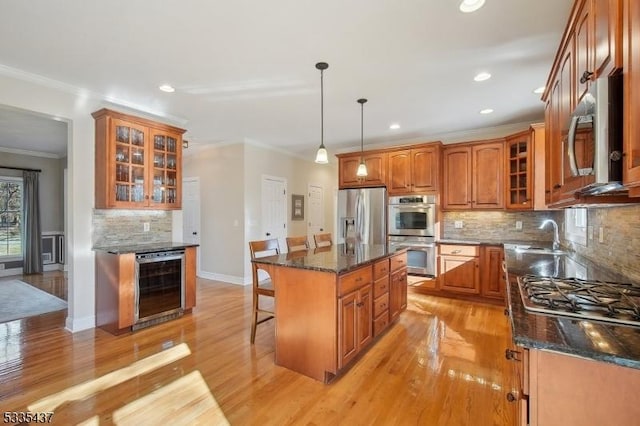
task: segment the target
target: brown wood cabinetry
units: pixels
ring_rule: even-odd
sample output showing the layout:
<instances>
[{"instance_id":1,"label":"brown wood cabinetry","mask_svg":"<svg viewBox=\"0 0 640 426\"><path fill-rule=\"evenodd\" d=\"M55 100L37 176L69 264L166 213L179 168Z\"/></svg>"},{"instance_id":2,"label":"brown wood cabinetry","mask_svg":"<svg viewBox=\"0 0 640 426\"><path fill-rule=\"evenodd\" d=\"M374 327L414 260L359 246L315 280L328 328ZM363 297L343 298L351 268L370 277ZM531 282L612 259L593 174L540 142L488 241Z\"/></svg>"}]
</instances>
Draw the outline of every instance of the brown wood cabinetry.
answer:
<instances>
[{"instance_id":1,"label":"brown wood cabinetry","mask_svg":"<svg viewBox=\"0 0 640 426\"><path fill-rule=\"evenodd\" d=\"M453 146L448 146L443 149L444 186L443 191L443 209L448 210L473 209L504 209L504 139L474 144L457 144Z\"/></svg>"},{"instance_id":2,"label":"brown wood cabinetry","mask_svg":"<svg viewBox=\"0 0 640 426\"><path fill-rule=\"evenodd\" d=\"M479 247L471 245L455 245L441 244L439 247L439 272L438 276L440 289L454 293L471 294L475 295L480 294L480 270Z\"/></svg>"},{"instance_id":3,"label":"brown wood cabinetry","mask_svg":"<svg viewBox=\"0 0 640 426\"><path fill-rule=\"evenodd\" d=\"M400 253L391 257L391 272L390 279L389 302L389 313L390 321L394 321L407 306L407 252Z\"/></svg>"},{"instance_id":4,"label":"brown wood cabinetry","mask_svg":"<svg viewBox=\"0 0 640 426\"><path fill-rule=\"evenodd\" d=\"M533 165L533 145L530 130L506 138L506 209L531 209L533 206L533 174L534 170Z\"/></svg>"},{"instance_id":5,"label":"brown wood cabinetry","mask_svg":"<svg viewBox=\"0 0 640 426\"><path fill-rule=\"evenodd\" d=\"M506 289L505 276L503 271L504 251L501 246L482 246L480 255L481 265L481 292L482 296L503 300L505 299L505 293Z\"/></svg>"},{"instance_id":6,"label":"brown wood cabinetry","mask_svg":"<svg viewBox=\"0 0 640 426\"><path fill-rule=\"evenodd\" d=\"M635 398L635 392L640 386L640 370L554 352L516 347L507 351L507 357L512 363L516 381L507 394L508 400L517 406L519 425L545 426L558 425L636 425L640 410Z\"/></svg>"},{"instance_id":7,"label":"brown wood cabinetry","mask_svg":"<svg viewBox=\"0 0 640 426\"><path fill-rule=\"evenodd\" d=\"M389 152L388 157L388 180L387 187L390 195L398 195L414 193L422 194L439 192L439 180L440 170L439 166L440 150L440 143L435 143L425 146Z\"/></svg>"},{"instance_id":8,"label":"brown wood cabinetry","mask_svg":"<svg viewBox=\"0 0 640 426\"><path fill-rule=\"evenodd\" d=\"M546 139L546 199L548 207L560 207L580 203L615 202L609 197L584 199L574 196L577 190L594 182L594 176L572 176L567 154L567 139L570 117L576 106L588 91L596 78L612 75L622 67L622 34L621 23L622 3L618 0L576 0L573 8L547 83L547 90L543 96L546 106L545 113ZM579 168L591 168L593 163L593 141L590 136L578 134L576 141L576 157Z\"/></svg>"},{"instance_id":9,"label":"brown wood cabinetry","mask_svg":"<svg viewBox=\"0 0 640 426\"><path fill-rule=\"evenodd\" d=\"M363 348L370 343L373 337L372 304L372 286L370 282L355 290L340 297L338 302L339 306L338 324L339 330L339 357L338 368L341 368L354 358L360 351Z\"/></svg>"},{"instance_id":10,"label":"brown wood cabinetry","mask_svg":"<svg viewBox=\"0 0 640 426\"><path fill-rule=\"evenodd\" d=\"M624 49L623 56L624 60L623 73L624 95L624 153L623 180L625 185L630 188L630 196L640 197L640 123L637 119L640 115L640 2L633 0L624 0L624 37L623 41Z\"/></svg>"},{"instance_id":11,"label":"brown wood cabinetry","mask_svg":"<svg viewBox=\"0 0 640 426\"><path fill-rule=\"evenodd\" d=\"M389 275L390 269L390 263L389 259L384 259L384 260L376 262L373 267L373 278L374 276L373 291L374 304L373 311L373 336L375 337L385 330L389 323L390 318L389 313L389 307L390 297L389 293L390 285L390 279Z\"/></svg>"},{"instance_id":12,"label":"brown wood cabinetry","mask_svg":"<svg viewBox=\"0 0 640 426\"><path fill-rule=\"evenodd\" d=\"M136 254L135 253L116 254L98 250L95 257L96 267L96 325L114 334L118 334L130 331L135 321ZM196 247L186 247L184 261L185 272L184 279L184 311L189 311L196 305Z\"/></svg>"},{"instance_id":13,"label":"brown wood cabinetry","mask_svg":"<svg viewBox=\"0 0 640 426\"><path fill-rule=\"evenodd\" d=\"M387 165L387 152L371 151L373 152L366 152L362 155L358 153L342 154L338 155L339 161L339 189L361 187L381 186L386 185L387 181L386 177ZM363 159L367 167L367 177L359 177L356 175L357 169L361 161Z\"/></svg>"},{"instance_id":14,"label":"brown wood cabinetry","mask_svg":"<svg viewBox=\"0 0 640 426\"><path fill-rule=\"evenodd\" d=\"M92 114L95 120L95 167L96 171L95 182L95 207L100 209L107 208L148 209L181 209L181 191L182 135L185 130L152 121L120 113L106 109L102 109Z\"/></svg>"}]
</instances>

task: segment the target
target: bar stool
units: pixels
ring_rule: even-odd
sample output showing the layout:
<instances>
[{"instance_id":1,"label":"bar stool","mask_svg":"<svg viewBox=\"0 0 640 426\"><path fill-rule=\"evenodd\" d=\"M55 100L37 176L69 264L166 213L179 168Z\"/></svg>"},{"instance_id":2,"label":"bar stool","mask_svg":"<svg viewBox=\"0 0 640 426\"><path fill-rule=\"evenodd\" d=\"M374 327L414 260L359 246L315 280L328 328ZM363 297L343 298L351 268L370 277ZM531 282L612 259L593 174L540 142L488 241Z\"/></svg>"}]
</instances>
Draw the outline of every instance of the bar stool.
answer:
<instances>
[{"instance_id":1,"label":"bar stool","mask_svg":"<svg viewBox=\"0 0 640 426\"><path fill-rule=\"evenodd\" d=\"M316 247L327 247L332 245L332 237L330 233L322 233L318 234L314 234L314 240Z\"/></svg>"},{"instance_id":2,"label":"bar stool","mask_svg":"<svg viewBox=\"0 0 640 426\"><path fill-rule=\"evenodd\" d=\"M287 237L286 240L288 252L300 251L309 249L309 245L308 240L306 236L300 236L298 237Z\"/></svg>"},{"instance_id":3,"label":"bar stool","mask_svg":"<svg viewBox=\"0 0 640 426\"><path fill-rule=\"evenodd\" d=\"M259 281L258 270L261 269L259 264L252 263L253 308L252 315L251 333L250 342L254 345L257 325L269 320L275 317L275 311L260 308L260 296L272 297L275 304L275 292L271 281L271 277L261 282ZM251 260L262 257L280 254L279 244L277 239L267 239L269 240L249 241ZM265 316L259 320L259 314L264 314Z\"/></svg>"}]
</instances>

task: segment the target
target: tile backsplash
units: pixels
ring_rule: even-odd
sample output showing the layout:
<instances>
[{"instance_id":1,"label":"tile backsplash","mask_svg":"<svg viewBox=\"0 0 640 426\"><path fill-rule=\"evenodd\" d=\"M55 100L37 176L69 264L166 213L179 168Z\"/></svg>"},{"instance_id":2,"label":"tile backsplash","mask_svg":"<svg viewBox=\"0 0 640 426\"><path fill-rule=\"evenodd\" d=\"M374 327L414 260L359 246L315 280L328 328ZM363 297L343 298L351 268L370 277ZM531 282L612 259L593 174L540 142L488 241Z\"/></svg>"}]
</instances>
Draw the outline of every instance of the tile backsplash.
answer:
<instances>
[{"instance_id":1,"label":"tile backsplash","mask_svg":"<svg viewBox=\"0 0 640 426\"><path fill-rule=\"evenodd\" d=\"M109 246L121 244L139 244L172 241L172 211L108 210L93 210L93 232L92 239L94 247L103 246ZM143 225L145 221L149 223L149 231L145 233Z\"/></svg>"},{"instance_id":2,"label":"tile backsplash","mask_svg":"<svg viewBox=\"0 0 640 426\"><path fill-rule=\"evenodd\" d=\"M562 213L557 211L525 212L485 211L467 211L451 212L443 212L444 227L443 238L448 239L489 240L535 242L548 242L553 241L553 232L551 228L539 229L540 224L546 219L552 218L557 221L559 225L562 218ZM462 222L462 228L455 228L455 221ZM522 230L517 230L516 225L518 221L522 222Z\"/></svg>"},{"instance_id":3,"label":"tile backsplash","mask_svg":"<svg viewBox=\"0 0 640 426\"><path fill-rule=\"evenodd\" d=\"M604 208L589 208L587 215L587 226L591 228L592 232L588 232L587 246L567 242L573 249L581 255L607 267L607 268L640 282L640 205L627 206ZM599 242L599 233L601 227L603 231L603 243Z\"/></svg>"}]
</instances>

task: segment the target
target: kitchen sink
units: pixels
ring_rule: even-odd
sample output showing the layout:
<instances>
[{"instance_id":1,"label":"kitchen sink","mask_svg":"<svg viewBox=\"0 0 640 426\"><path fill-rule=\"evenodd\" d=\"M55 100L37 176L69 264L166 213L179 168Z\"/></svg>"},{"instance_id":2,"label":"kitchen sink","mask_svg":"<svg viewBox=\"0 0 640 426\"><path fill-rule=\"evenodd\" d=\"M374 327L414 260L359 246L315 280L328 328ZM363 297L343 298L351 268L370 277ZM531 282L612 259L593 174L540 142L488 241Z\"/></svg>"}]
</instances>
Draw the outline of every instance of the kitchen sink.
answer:
<instances>
[{"instance_id":1,"label":"kitchen sink","mask_svg":"<svg viewBox=\"0 0 640 426\"><path fill-rule=\"evenodd\" d=\"M518 247L514 250L518 253L539 254L545 254L557 256L569 254L565 251L557 249L546 248L534 247Z\"/></svg>"}]
</instances>

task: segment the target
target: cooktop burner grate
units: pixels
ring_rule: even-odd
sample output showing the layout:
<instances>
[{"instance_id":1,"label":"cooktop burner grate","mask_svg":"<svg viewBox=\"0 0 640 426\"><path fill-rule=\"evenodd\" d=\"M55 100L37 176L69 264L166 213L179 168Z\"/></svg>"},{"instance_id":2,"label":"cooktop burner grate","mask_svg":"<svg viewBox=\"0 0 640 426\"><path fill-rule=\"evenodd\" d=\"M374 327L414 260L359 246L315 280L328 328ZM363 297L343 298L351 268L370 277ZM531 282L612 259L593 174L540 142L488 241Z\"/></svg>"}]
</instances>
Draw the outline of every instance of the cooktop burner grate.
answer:
<instances>
[{"instance_id":1,"label":"cooktop burner grate","mask_svg":"<svg viewBox=\"0 0 640 426\"><path fill-rule=\"evenodd\" d=\"M630 284L585 280L574 278L555 278L530 275L518 277L518 282L525 309L536 312L550 314L571 316L585 319L607 321L629 325L640 326L640 288Z\"/></svg>"}]
</instances>

